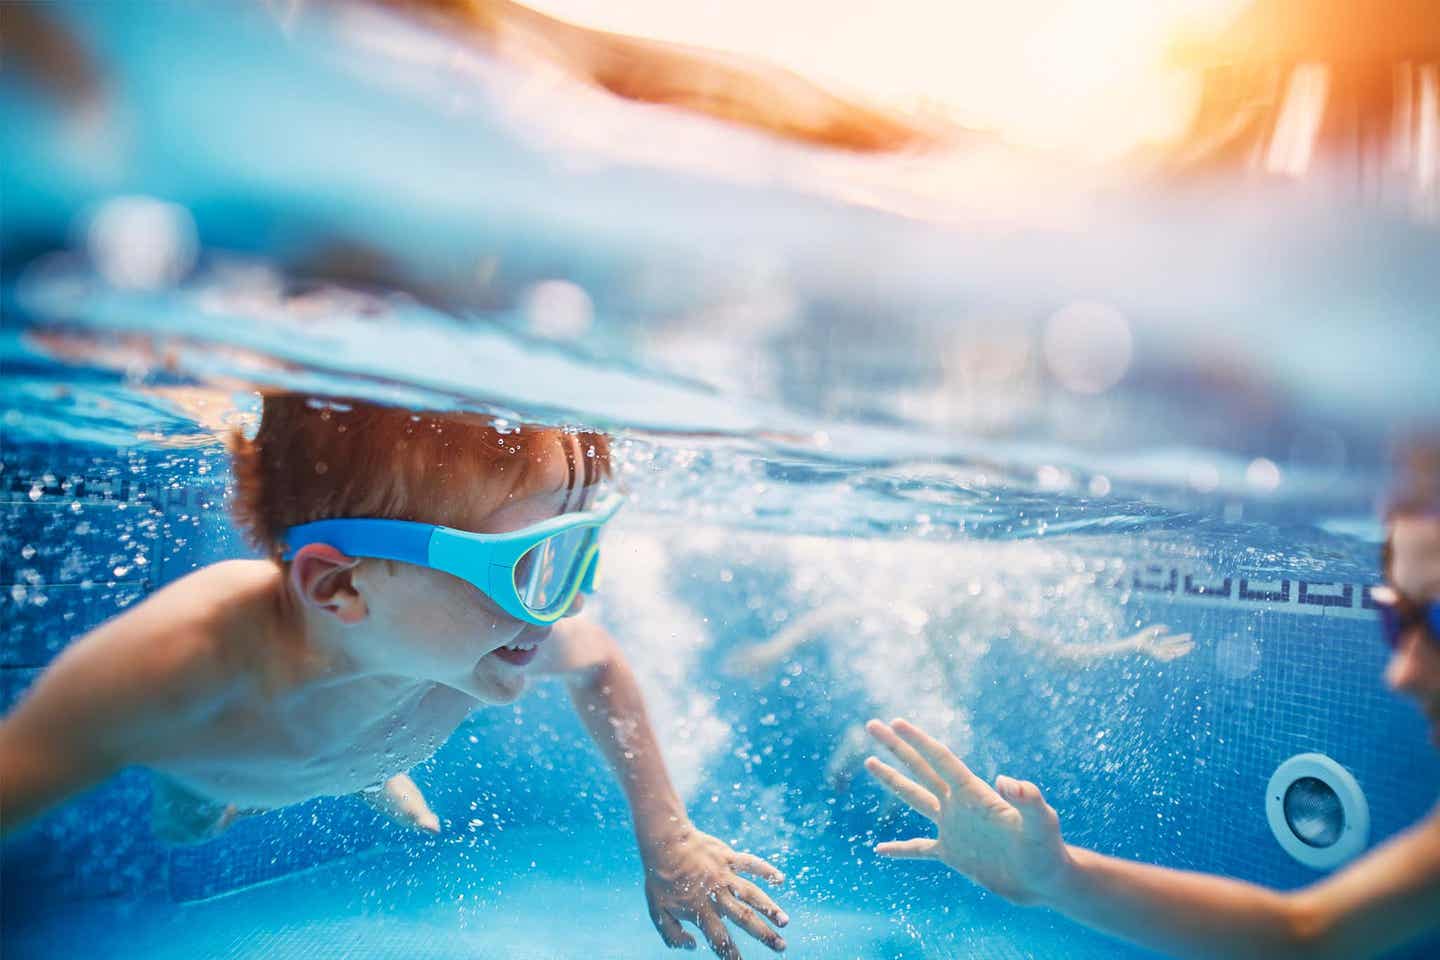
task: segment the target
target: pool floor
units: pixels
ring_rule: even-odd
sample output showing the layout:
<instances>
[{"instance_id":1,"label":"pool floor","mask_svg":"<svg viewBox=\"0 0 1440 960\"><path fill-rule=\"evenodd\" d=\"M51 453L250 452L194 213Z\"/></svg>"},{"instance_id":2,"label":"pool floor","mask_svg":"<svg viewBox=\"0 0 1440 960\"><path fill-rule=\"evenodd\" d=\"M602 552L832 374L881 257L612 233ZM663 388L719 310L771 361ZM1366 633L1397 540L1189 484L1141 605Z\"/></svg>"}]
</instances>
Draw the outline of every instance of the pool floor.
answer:
<instances>
[{"instance_id":1,"label":"pool floor","mask_svg":"<svg viewBox=\"0 0 1440 960\"><path fill-rule=\"evenodd\" d=\"M257 886L198 902L96 900L5 917L4 954L16 958L117 958L264 960L299 958L482 960L553 960L557 958L662 958L676 955L661 943L647 916L637 860L609 843L571 836L563 846L552 837L516 830L481 851L460 844L438 845L422 857L404 847L375 850ZM890 908L870 891L848 904L835 895L835 885L797 883L780 898L791 917L787 956L838 958L1089 958L1141 956L1132 948L1097 936L1044 911L1023 911L967 889L964 882L922 864L905 888L933 900L938 885L955 886L955 906ZM736 937L746 958L772 956L767 948Z\"/></svg>"}]
</instances>

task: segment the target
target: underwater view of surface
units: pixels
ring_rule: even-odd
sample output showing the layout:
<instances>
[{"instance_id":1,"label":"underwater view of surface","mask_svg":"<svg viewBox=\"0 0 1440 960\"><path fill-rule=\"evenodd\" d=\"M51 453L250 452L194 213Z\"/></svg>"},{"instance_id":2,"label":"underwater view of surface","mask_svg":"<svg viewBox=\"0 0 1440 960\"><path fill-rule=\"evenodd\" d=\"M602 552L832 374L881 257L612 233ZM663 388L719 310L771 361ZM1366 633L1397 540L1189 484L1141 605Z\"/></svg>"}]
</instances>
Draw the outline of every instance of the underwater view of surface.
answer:
<instances>
[{"instance_id":1,"label":"underwater view of surface","mask_svg":"<svg viewBox=\"0 0 1440 960\"><path fill-rule=\"evenodd\" d=\"M865 775L866 719L906 716L951 745L984 780L1006 772L1042 786L1071 844L1293 889L1321 875L1291 858L1266 821L1267 782L1285 759L1311 751L1335 758L1365 790L1371 847L1419 819L1440 794L1440 764L1416 710L1382 685L1386 655L1367 588L1380 581L1378 515L1396 442L1440 420L1440 276L1435 218L1330 190L1342 169L1284 188L1235 180L1199 192L994 142L937 156L875 158L784 142L520 70L364 6L316 6L278 26L267 5L56 3L48 15L93 57L96 91L12 73L0 83L4 186L0 291L0 705L8 710L66 644L162 587L214 561L258 555L232 522L229 436L254 437L264 392L297 391L340 410L356 400L607 434L626 505L606 535L601 581L584 614L613 632L638 677L671 774L696 826L783 869L787 952L798 957L1117 957L1146 955L1049 912L1016 907L934 864L877 858L876 842L926 834L929 826ZM0 951L7 957L660 957L625 799L558 684L539 683L515 705L478 709L413 775L440 822L434 835L396 825L356 796L323 797L238 820L214 840L175 846L156 834L152 774L130 768L5 840Z\"/></svg>"}]
</instances>

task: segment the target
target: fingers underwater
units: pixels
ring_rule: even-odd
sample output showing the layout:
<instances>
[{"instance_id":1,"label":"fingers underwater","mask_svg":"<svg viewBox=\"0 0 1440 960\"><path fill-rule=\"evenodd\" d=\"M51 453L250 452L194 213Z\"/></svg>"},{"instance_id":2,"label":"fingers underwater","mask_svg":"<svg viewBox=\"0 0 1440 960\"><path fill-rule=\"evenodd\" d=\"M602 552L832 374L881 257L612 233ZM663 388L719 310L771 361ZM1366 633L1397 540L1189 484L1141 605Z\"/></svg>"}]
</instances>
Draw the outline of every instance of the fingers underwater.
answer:
<instances>
[{"instance_id":1,"label":"fingers underwater","mask_svg":"<svg viewBox=\"0 0 1440 960\"><path fill-rule=\"evenodd\" d=\"M720 911L743 929L751 936L776 952L783 952L786 947L784 939L764 921L761 916L728 891L723 890L716 892L715 901Z\"/></svg>"},{"instance_id":2,"label":"fingers underwater","mask_svg":"<svg viewBox=\"0 0 1440 960\"><path fill-rule=\"evenodd\" d=\"M696 921L712 950L723 960L740 960L740 953L719 915L708 905L697 914Z\"/></svg>"},{"instance_id":3,"label":"fingers underwater","mask_svg":"<svg viewBox=\"0 0 1440 960\"><path fill-rule=\"evenodd\" d=\"M931 838L915 838L902 841L888 841L877 844L874 849L878 855L898 859L933 859L937 842Z\"/></svg>"},{"instance_id":4,"label":"fingers underwater","mask_svg":"<svg viewBox=\"0 0 1440 960\"><path fill-rule=\"evenodd\" d=\"M1058 823L1057 817L1044 798L1038 786L1032 782L1002 776L997 778L997 788L1001 795L1020 813L1022 829L1028 834L1044 837L1055 830Z\"/></svg>"},{"instance_id":5,"label":"fingers underwater","mask_svg":"<svg viewBox=\"0 0 1440 960\"><path fill-rule=\"evenodd\" d=\"M918 727L903 719L897 719L890 724L893 731L916 750L939 771L948 787L977 802L988 802L995 796L988 784L979 778L947 747Z\"/></svg>"},{"instance_id":6,"label":"fingers underwater","mask_svg":"<svg viewBox=\"0 0 1440 960\"><path fill-rule=\"evenodd\" d=\"M651 920L666 946L672 949L681 949L694 950L697 946L695 939L689 933L685 932L679 921L667 911L658 909L651 912Z\"/></svg>"},{"instance_id":7,"label":"fingers underwater","mask_svg":"<svg viewBox=\"0 0 1440 960\"><path fill-rule=\"evenodd\" d=\"M1031 782L1000 775L996 779L996 788L1002 797L1013 804L1033 804L1042 800L1039 788Z\"/></svg>"},{"instance_id":8,"label":"fingers underwater","mask_svg":"<svg viewBox=\"0 0 1440 960\"><path fill-rule=\"evenodd\" d=\"M730 884L731 889L738 898L757 910L778 926L785 927L789 921L788 915L763 891L754 884L740 877L735 877Z\"/></svg>"},{"instance_id":9,"label":"fingers underwater","mask_svg":"<svg viewBox=\"0 0 1440 960\"><path fill-rule=\"evenodd\" d=\"M865 759L865 769L887 789L909 805L910 807L933 821L937 819L940 813L940 805L938 800L933 794L907 778L874 756Z\"/></svg>"},{"instance_id":10,"label":"fingers underwater","mask_svg":"<svg viewBox=\"0 0 1440 960\"><path fill-rule=\"evenodd\" d=\"M781 885L786 881L783 872L758 856L746 853L736 853L732 861L732 866L737 872L760 878L773 885Z\"/></svg>"},{"instance_id":11,"label":"fingers underwater","mask_svg":"<svg viewBox=\"0 0 1440 960\"><path fill-rule=\"evenodd\" d=\"M921 783L925 787L939 799L948 795L949 789L945 781L918 751L909 743L900 737L898 733L892 726L873 719L866 724L866 730L900 760Z\"/></svg>"}]
</instances>

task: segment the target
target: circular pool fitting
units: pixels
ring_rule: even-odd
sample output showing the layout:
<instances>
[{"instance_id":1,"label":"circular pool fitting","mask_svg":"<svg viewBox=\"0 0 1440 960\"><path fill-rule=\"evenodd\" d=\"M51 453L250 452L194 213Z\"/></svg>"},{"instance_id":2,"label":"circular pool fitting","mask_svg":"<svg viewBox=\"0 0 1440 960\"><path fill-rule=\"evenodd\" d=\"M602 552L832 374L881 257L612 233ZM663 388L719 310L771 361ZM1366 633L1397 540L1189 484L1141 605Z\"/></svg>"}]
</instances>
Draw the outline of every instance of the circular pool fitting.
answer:
<instances>
[{"instance_id":1,"label":"circular pool fitting","mask_svg":"<svg viewBox=\"0 0 1440 960\"><path fill-rule=\"evenodd\" d=\"M1368 805L1359 784L1352 775L1333 759L1319 753L1307 753L1294 756L1283 762L1270 778L1266 795L1267 820L1277 841L1295 860L1314 869L1327 870L1339 866L1363 850L1368 842L1369 824Z\"/></svg>"}]
</instances>

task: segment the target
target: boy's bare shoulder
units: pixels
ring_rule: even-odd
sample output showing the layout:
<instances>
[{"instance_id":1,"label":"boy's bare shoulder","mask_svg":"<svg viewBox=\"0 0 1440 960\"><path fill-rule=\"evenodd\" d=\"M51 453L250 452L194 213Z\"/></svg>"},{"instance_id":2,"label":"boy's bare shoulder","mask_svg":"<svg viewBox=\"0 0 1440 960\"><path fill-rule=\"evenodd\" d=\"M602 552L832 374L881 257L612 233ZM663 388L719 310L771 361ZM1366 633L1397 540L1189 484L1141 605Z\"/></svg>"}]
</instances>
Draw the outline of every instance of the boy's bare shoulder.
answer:
<instances>
[{"instance_id":1,"label":"boy's bare shoulder","mask_svg":"<svg viewBox=\"0 0 1440 960\"><path fill-rule=\"evenodd\" d=\"M171 630L222 636L248 624L258 630L263 625L255 619L257 614L267 614L280 597L283 576L276 566L265 561L231 560L203 567L159 589L131 610L105 625L122 625L130 631L161 633Z\"/></svg>"},{"instance_id":2,"label":"boy's bare shoulder","mask_svg":"<svg viewBox=\"0 0 1440 960\"><path fill-rule=\"evenodd\" d=\"M123 625L131 641L141 645L146 663L161 674L185 679L190 686L208 687L221 680L259 668L278 621L283 594L283 574L275 565L265 561L233 560L204 567L158 590L131 612L136 622Z\"/></svg>"},{"instance_id":3,"label":"boy's bare shoulder","mask_svg":"<svg viewBox=\"0 0 1440 960\"><path fill-rule=\"evenodd\" d=\"M169 722L212 709L237 690L254 685L264 663L263 654L279 594L278 569L263 561L228 561L196 571L159 590L134 607L72 644L50 671L67 677L71 692L89 696L98 709L144 727Z\"/></svg>"}]
</instances>

